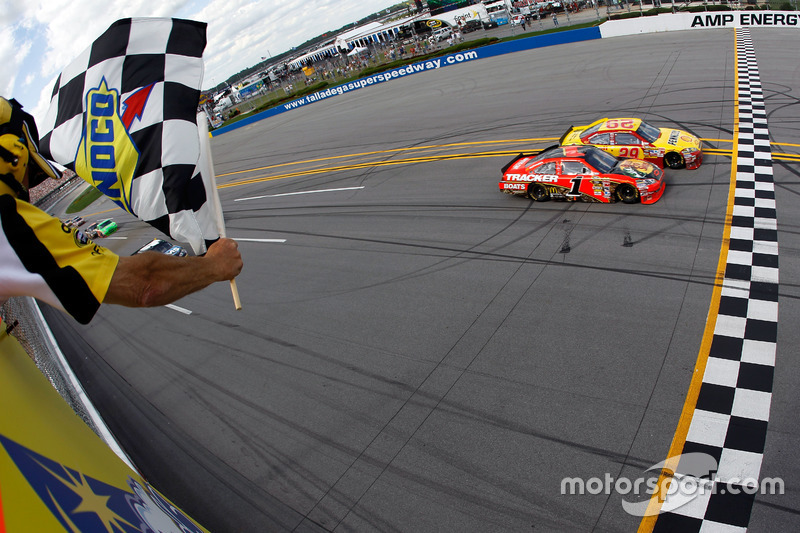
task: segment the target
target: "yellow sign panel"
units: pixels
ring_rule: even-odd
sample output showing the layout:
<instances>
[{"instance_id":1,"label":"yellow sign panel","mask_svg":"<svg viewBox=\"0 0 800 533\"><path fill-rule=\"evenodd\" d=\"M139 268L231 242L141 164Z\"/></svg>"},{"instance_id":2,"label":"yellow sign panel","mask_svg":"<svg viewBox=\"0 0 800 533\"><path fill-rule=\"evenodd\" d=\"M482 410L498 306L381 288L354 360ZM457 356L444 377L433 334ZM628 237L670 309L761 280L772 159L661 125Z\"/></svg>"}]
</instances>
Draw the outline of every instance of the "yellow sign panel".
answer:
<instances>
[{"instance_id":1,"label":"yellow sign panel","mask_svg":"<svg viewBox=\"0 0 800 533\"><path fill-rule=\"evenodd\" d=\"M54 531L83 532L97 531L101 532L180 531L188 533L206 533L204 529L178 509L125 464L72 410L55 390L15 339L6 333L3 324L0 330L0 405L5 406L0 422L0 532Z\"/></svg>"}]
</instances>

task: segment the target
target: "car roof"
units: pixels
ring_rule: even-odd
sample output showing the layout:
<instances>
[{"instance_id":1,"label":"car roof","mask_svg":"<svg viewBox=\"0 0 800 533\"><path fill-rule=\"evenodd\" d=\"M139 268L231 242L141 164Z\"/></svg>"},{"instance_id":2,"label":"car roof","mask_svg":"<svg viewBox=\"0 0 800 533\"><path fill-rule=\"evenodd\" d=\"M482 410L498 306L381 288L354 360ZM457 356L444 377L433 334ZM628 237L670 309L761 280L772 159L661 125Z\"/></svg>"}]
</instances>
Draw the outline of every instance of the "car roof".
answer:
<instances>
[{"instance_id":1,"label":"car roof","mask_svg":"<svg viewBox=\"0 0 800 533\"><path fill-rule=\"evenodd\" d=\"M549 148L544 150L535 156L533 160L535 161L552 158L575 158L584 159L587 154L599 150L598 148L590 145L581 145L573 146L558 146Z\"/></svg>"},{"instance_id":2,"label":"car roof","mask_svg":"<svg viewBox=\"0 0 800 533\"><path fill-rule=\"evenodd\" d=\"M623 117L621 118L605 118L591 124L587 129L599 123L600 123L600 127L596 130L599 132L624 131L637 130L643 120L636 118ZM632 123L632 127L621 127L619 124L623 122ZM610 121L617 121L617 126L613 127L609 126Z\"/></svg>"},{"instance_id":3,"label":"car roof","mask_svg":"<svg viewBox=\"0 0 800 533\"><path fill-rule=\"evenodd\" d=\"M154 239L140 248L136 253L152 250L157 251L165 251L170 249L174 246L165 240L154 238Z\"/></svg>"}]
</instances>

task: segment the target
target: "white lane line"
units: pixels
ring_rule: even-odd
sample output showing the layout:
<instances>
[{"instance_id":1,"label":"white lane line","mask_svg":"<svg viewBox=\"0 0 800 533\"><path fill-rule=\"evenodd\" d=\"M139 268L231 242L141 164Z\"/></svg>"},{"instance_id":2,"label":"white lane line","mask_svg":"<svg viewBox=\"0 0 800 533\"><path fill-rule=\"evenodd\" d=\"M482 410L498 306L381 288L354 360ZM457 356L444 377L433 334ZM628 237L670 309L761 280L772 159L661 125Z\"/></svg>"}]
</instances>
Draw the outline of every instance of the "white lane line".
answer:
<instances>
[{"instance_id":1,"label":"white lane line","mask_svg":"<svg viewBox=\"0 0 800 533\"><path fill-rule=\"evenodd\" d=\"M365 189L365 186L358 186L356 187L352 187L328 189L319 190L303 191L270 195L259 196L242 198L234 199L234 201L243 201L267 198L308 194L312 194L330 192L336 192L345 191Z\"/></svg>"},{"instance_id":2,"label":"white lane line","mask_svg":"<svg viewBox=\"0 0 800 533\"><path fill-rule=\"evenodd\" d=\"M193 312L189 310L178 306L173 304L166 304L165 307L166 307L184 314L189 315Z\"/></svg>"},{"instance_id":3,"label":"white lane line","mask_svg":"<svg viewBox=\"0 0 800 533\"><path fill-rule=\"evenodd\" d=\"M287 239L278 239L256 238L246 238L232 237L230 238L238 242L246 241L247 242L252 242L273 243L285 243Z\"/></svg>"},{"instance_id":4,"label":"white lane line","mask_svg":"<svg viewBox=\"0 0 800 533\"><path fill-rule=\"evenodd\" d=\"M104 239L113 240L125 240L129 238L125 236L110 236L108 237L104 237Z\"/></svg>"}]
</instances>

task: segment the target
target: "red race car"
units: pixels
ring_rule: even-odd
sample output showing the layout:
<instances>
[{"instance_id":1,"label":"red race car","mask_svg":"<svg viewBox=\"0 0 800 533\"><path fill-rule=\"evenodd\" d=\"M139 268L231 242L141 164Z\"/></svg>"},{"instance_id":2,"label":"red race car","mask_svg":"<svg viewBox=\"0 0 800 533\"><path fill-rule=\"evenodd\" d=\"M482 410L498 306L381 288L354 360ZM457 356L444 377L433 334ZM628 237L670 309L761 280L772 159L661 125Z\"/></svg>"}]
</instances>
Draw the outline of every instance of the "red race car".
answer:
<instances>
[{"instance_id":1,"label":"red race car","mask_svg":"<svg viewBox=\"0 0 800 533\"><path fill-rule=\"evenodd\" d=\"M500 190L506 193L528 197L537 201L546 201L550 199L609 203L617 201L648 204L655 203L663 194L665 187L663 170L651 163L636 159L620 160L594 146L553 146L535 154L520 154L502 169L503 176L499 184Z\"/></svg>"}]
</instances>

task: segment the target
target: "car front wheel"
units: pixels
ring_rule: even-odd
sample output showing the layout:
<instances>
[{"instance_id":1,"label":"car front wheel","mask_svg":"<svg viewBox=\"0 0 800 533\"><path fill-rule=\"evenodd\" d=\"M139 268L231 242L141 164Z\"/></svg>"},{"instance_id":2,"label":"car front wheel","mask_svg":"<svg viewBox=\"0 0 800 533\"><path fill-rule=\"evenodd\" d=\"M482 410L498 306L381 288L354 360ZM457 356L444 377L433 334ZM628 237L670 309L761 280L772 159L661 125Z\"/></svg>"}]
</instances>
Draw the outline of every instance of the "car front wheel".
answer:
<instances>
[{"instance_id":1,"label":"car front wheel","mask_svg":"<svg viewBox=\"0 0 800 533\"><path fill-rule=\"evenodd\" d=\"M664 155L664 166L673 169L679 169L685 167L685 162L683 156L679 153L675 152L671 152Z\"/></svg>"},{"instance_id":2,"label":"car front wheel","mask_svg":"<svg viewBox=\"0 0 800 533\"><path fill-rule=\"evenodd\" d=\"M619 200L625 203L635 203L637 200L639 195L637 189L632 186L628 184L622 184L617 187L615 194Z\"/></svg>"}]
</instances>

